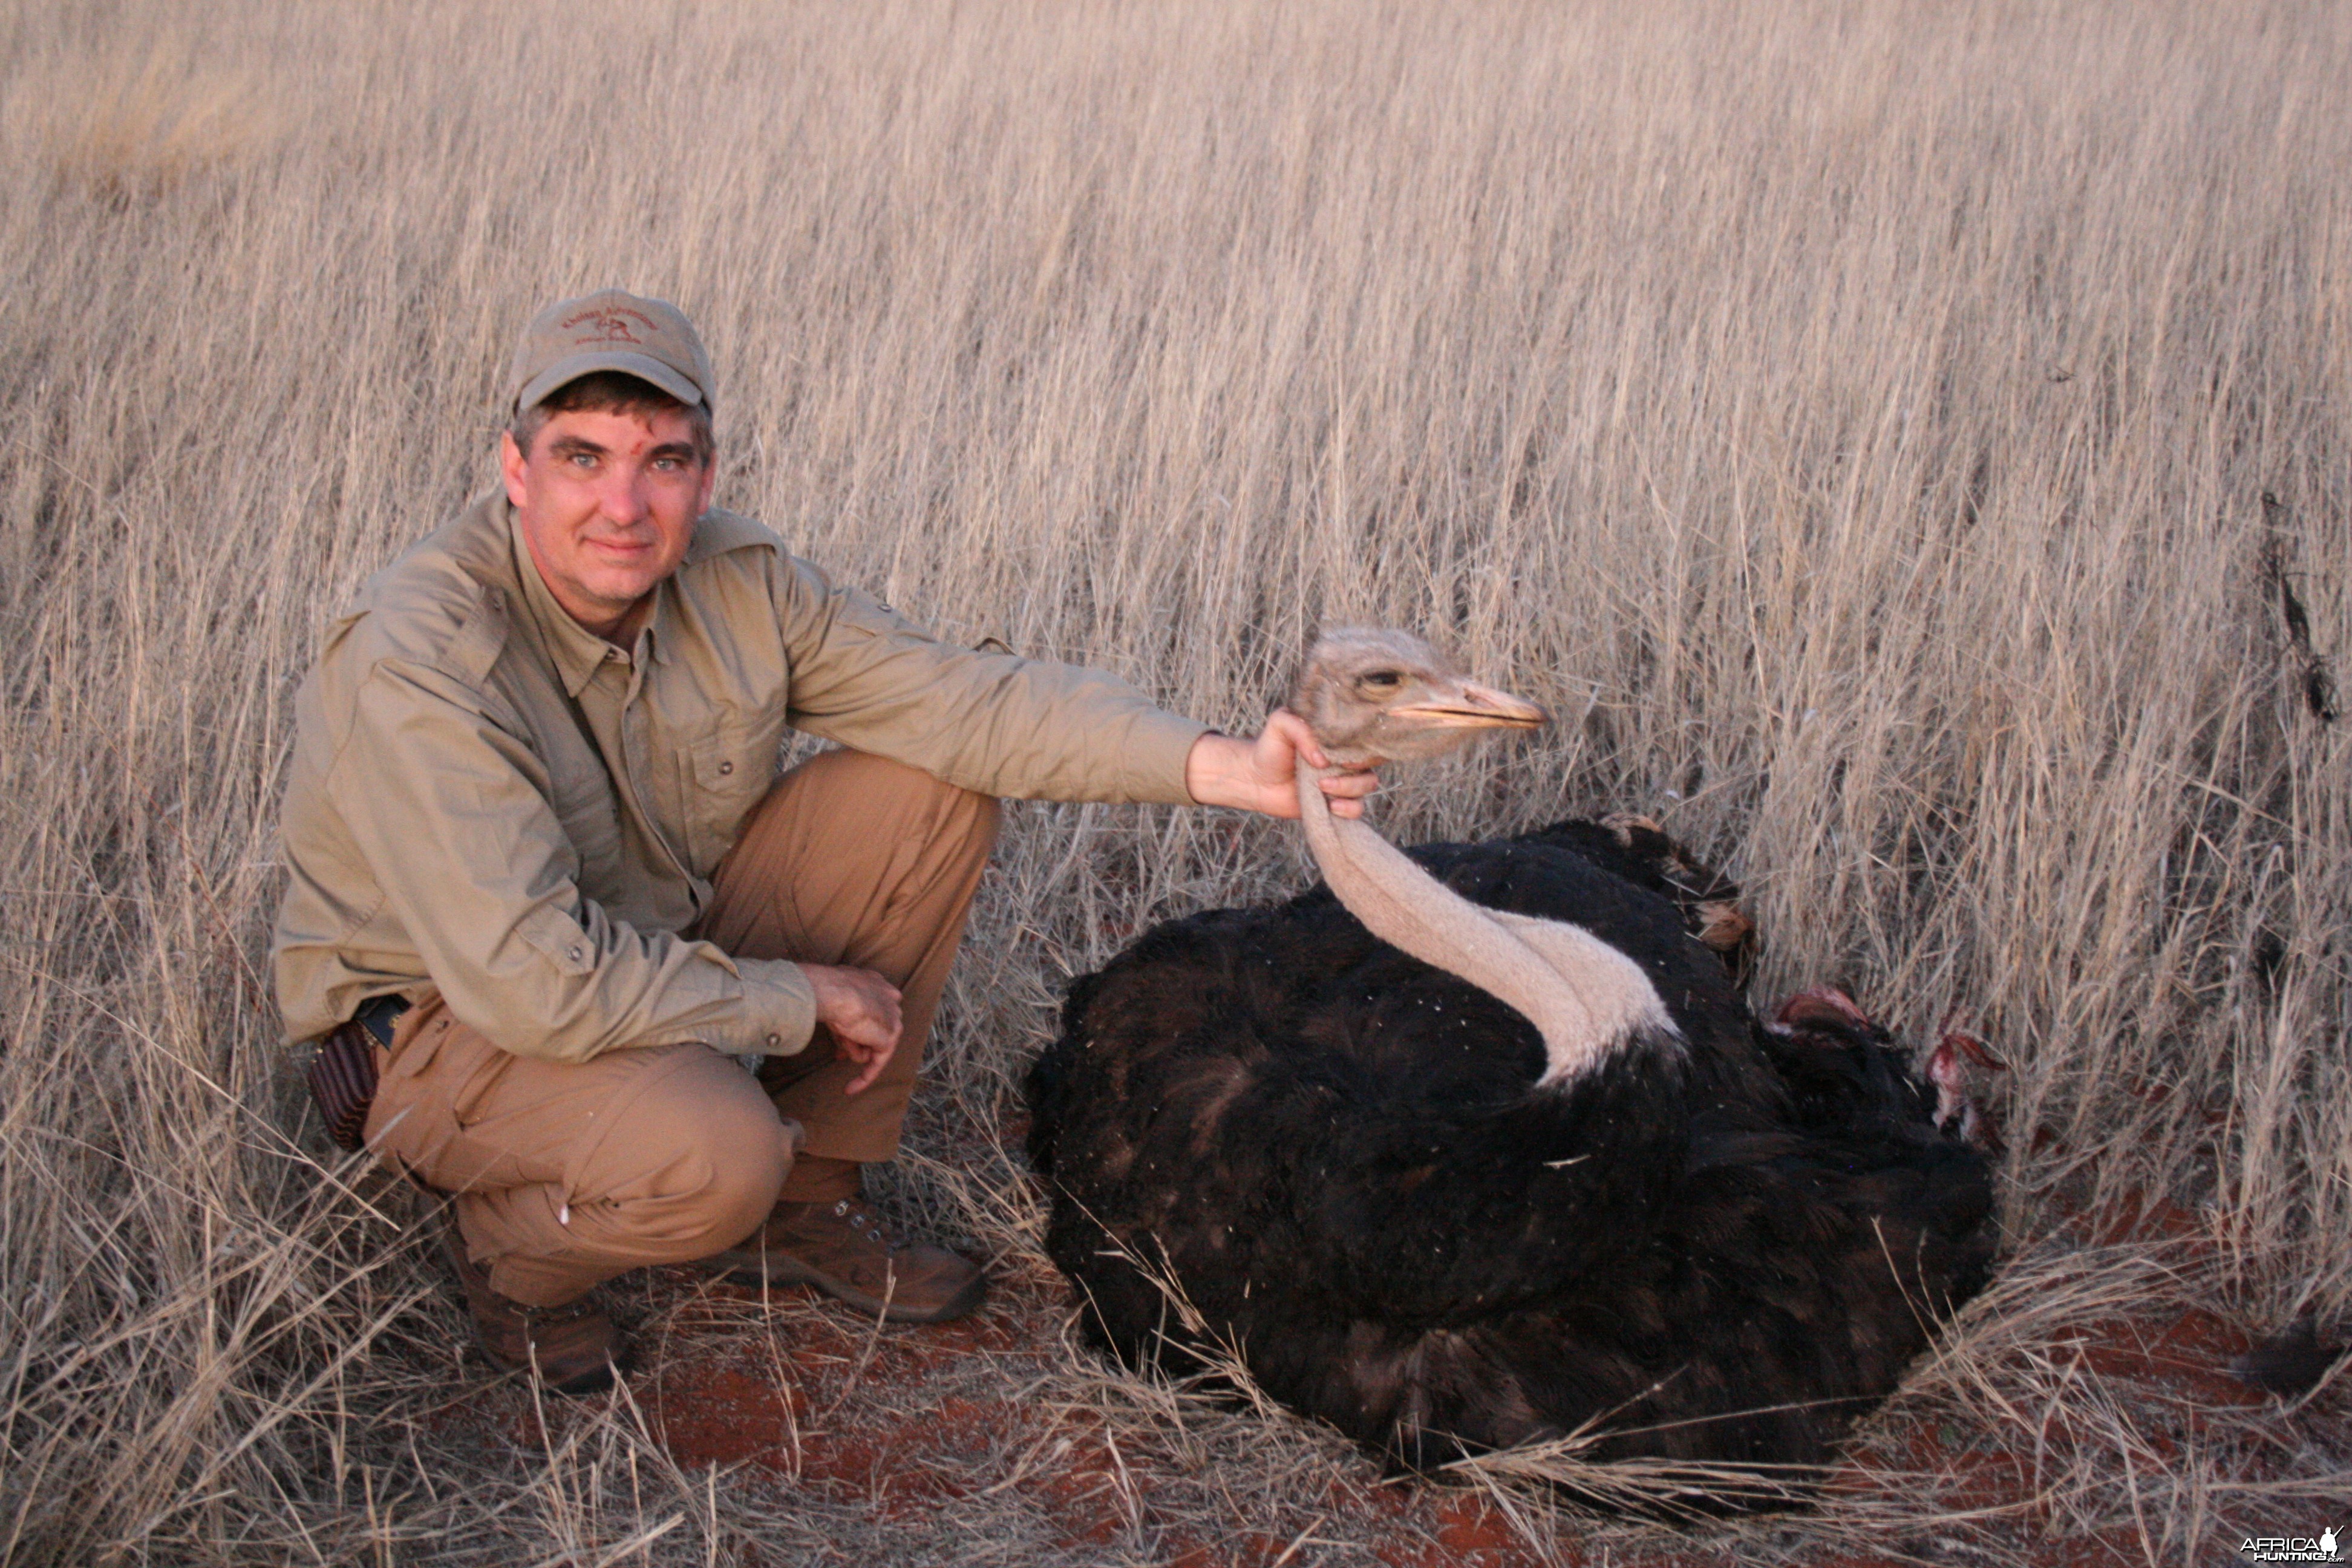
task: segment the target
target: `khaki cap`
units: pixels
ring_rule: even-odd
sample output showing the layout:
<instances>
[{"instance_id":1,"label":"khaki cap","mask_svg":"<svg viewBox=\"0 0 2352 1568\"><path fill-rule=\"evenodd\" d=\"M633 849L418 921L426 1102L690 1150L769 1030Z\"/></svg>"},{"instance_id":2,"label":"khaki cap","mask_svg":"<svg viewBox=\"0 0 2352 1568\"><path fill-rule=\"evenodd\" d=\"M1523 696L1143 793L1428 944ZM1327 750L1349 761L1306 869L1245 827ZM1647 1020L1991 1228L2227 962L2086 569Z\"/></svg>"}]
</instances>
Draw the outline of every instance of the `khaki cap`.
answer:
<instances>
[{"instance_id":1,"label":"khaki cap","mask_svg":"<svg viewBox=\"0 0 2352 1568\"><path fill-rule=\"evenodd\" d=\"M703 345L688 319L671 303L610 289L559 302L541 310L524 329L517 347L509 384L513 394L510 415L533 405L572 380L601 371L617 371L643 379L688 406L709 405L710 364Z\"/></svg>"}]
</instances>

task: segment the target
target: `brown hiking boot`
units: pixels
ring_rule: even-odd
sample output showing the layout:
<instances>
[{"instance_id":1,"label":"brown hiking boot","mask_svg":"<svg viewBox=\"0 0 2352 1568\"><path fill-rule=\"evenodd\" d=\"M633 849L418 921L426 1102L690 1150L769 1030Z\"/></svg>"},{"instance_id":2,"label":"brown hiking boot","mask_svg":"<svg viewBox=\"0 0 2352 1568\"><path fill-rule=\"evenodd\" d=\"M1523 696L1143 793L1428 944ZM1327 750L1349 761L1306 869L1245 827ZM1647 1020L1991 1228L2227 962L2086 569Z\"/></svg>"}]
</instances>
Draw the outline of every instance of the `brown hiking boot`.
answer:
<instances>
[{"instance_id":1,"label":"brown hiking boot","mask_svg":"<svg viewBox=\"0 0 2352 1568\"><path fill-rule=\"evenodd\" d=\"M443 1231L443 1251L457 1275L470 1312L478 1343L488 1359L501 1370L534 1372L549 1390L569 1395L584 1395L608 1390L614 1382L616 1365L625 1357L625 1337L588 1296L559 1307L533 1307L512 1301L492 1289L488 1271L468 1258L454 1220Z\"/></svg>"},{"instance_id":2,"label":"brown hiking boot","mask_svg":"<svg viewBox=\"0 0 2352 1568\"><path fill-rule=\"evenodd\" d=\"M845 1302L893 1321L931 1324L961 1317L978 1307L986 1295L986 1279L979 1266L943 1247L892 1236L861 1199L827 1203L780 1202L761 1228L740 1246L707 1259L706 1265L746 1284L809 1284Z\"/></svg>"}]
</instances>

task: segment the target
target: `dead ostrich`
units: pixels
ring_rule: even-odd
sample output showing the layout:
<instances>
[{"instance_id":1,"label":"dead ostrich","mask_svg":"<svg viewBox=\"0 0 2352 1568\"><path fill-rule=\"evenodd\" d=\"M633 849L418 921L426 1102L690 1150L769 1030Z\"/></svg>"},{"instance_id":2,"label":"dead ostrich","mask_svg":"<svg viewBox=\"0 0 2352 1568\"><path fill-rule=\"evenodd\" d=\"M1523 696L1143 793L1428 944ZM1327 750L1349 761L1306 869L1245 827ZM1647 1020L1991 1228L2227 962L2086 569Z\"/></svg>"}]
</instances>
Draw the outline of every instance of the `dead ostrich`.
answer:
<instances>
[{"instance_id":1,"label":"dead ostrich","mask_svg":"<svg viewBox=\"0 0 2352 1568\"><path fill-rule=\"evenodd\" d=\"M1657 1458L1709 1466L1816 1468L1986 1278L1994 1246L1990 1180L1971 1102L1956 1092L1966 1044L1948 1038L1922 1081L1886 1037L1834 991L1802 994L1770 1025L1752 1020L1723 963L1693 932L1735 947L1743 930L1727 897L1650 825L1569 823L1514 839L1396 850L1364 823L1332 816L1313 770L1301 763L1303 827L1326 884L1272 909L1218 910L1160 926L1070 991L1060 1036L1029 1075L1030 1155L1053 1197L1047 1250L1079 1289L1087 1333L1128 1363L1186 1373L1236 1358L1261 1390L1405 1467L1425 1468L1484 1449L1578 1437L1587 1459ZM1315 645L1291 700L1335 765L1429 757L1486 730L1540 722L1533 705L1471 681L1417 637L1346 630ZM1698 1507L1735 1507L1759 1495L1727 1480L1700 1488Z\"/></svg>"}]
</instances>

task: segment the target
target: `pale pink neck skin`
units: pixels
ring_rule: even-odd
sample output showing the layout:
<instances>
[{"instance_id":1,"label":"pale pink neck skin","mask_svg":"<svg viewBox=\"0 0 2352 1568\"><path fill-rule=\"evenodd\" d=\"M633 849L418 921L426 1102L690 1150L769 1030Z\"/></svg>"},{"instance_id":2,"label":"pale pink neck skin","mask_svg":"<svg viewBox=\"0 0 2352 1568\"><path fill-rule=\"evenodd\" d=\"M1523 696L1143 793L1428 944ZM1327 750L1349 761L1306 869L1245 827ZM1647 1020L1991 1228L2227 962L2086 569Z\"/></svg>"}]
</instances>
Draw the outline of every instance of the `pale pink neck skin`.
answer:
<instances>
[{"instance_id":1,"label":"pale pink neck skin","mask_svg":"<svg viewBox=\"0 0 2352 1568\"><path fill-rule=\"evenodd\" d=\"M1496 996L1534 1023L1543 1037L1548 1061L1538 1088L1571 1085L1641 1033L1676 1042L1681 1037L1651 980L1632 959L1577 925L1488 910L1454 893L1363 822L1334 817L1318 782L1328 771L1301 762L1296 773L1302 826L1317 864L1337 897L1375 936Z\"/></svg>"}]
</instances>

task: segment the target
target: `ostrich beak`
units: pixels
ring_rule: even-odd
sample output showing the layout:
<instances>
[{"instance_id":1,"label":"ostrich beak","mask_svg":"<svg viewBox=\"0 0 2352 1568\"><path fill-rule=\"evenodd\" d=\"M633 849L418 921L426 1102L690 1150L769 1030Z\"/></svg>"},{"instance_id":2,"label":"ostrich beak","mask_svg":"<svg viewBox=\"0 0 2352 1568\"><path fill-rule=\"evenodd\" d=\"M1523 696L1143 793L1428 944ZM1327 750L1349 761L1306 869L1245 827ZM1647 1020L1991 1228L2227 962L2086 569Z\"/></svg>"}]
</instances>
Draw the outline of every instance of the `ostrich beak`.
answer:
<instances>
[{"instance_id":1,"label":"ostrich beak","mask_svg":"<svg viewBox=\"0 0 2352 1568\"><path fill-rule=\"evenodd\" d=\"M1533 729L1549 721L1549 715L1540 707L1498 689L1465 681L1448 691L1389 710L1390 718L1416 726L1433 729Z\"/></svg>"}]
</instances>

